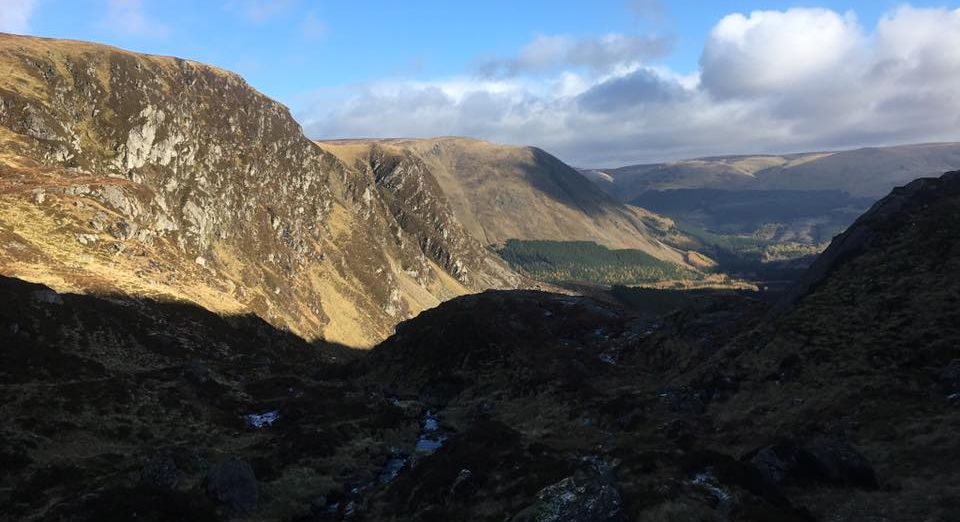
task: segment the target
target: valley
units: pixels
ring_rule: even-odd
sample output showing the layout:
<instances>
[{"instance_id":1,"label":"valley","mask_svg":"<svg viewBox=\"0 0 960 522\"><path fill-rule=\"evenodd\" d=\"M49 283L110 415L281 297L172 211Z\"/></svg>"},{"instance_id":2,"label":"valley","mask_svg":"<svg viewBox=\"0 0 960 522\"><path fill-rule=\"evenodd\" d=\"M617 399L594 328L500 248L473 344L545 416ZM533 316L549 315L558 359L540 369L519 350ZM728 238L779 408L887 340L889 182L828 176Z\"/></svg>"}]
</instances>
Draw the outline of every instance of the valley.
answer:
<instances>
[{"instance_id":1,"label":"valley","mask_svg":"<svg viewBox=\"0 0 960 522\"><path fill-rule=\"evenodd\" d=\"M675 220L677 229L703 243L701 251L718 262L719 269L733 276L763 285L779 286L796 277L829 243L882 195L898 185L960 167L960 143L939 143L782 155L712 157L659 164L637 165L611 169L581 169L583 173L608 194L626 203L642 207Z\"/></svg>"},{"instance_id":2,"label":"valley","mask_svg":"<svg viewBox=\"0 0 960 522\"><path fill-rule=\"evenodd\" d=\"M612 522L643 521L947 521L960 519L960 278L960 146L946 143L783 155L718 157L611 169L576 169L544 149L462 137L312 139L285 105L262 94L235 73L191 60L138 53L98 44L0 33L0 418L0 521L409 521Z\"/></svg>"}]
</instances>

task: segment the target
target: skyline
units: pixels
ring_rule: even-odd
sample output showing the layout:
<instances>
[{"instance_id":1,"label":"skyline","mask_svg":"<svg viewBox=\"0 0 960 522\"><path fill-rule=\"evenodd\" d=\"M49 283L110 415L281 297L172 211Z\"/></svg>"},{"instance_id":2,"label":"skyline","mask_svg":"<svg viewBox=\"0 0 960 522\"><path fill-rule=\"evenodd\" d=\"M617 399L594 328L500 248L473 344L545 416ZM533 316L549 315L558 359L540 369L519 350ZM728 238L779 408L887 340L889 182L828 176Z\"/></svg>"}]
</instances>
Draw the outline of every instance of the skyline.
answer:
<instances>
[{"instance_id":1,"label":"skyline","mask_svg":"<svg viewBox=\"0 0 960 522\"><path fill-rule=\"evenodd\" d=\"M240 73L258 90L288 106L309 136L317 139L462 135L511 144L539 146L580 167L602 167L724 154L778 153L959 139L960 97L952 91L960 78L960 2L829 2L801 9L792 2L726 2L692 8L695 2L603 1L584 15L569 4L525 3L505 18L509 2L450 7L438 2L415 2L401 6L371 2L359 7L301 0L233 0L205 3L104 0L0 0L0 31L96 41L140 52L173 55L209 63Z\"/></svg>"}]
</instances>

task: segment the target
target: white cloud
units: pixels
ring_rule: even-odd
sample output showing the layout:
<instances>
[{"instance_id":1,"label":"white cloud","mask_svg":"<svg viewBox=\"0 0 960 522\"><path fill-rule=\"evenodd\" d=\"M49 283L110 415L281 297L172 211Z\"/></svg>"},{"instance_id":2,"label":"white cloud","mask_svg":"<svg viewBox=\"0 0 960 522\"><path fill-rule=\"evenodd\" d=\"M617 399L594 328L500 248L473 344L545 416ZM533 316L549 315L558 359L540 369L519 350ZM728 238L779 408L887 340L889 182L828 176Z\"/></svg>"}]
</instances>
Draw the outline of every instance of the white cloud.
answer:
<instances>
[{"instance_id":1,"label":"white cloud","mask_svg":"<svg viewBox=\"0 0 960 522\"><path fill-rule=\"evenodd\" d=\"M481 75L491 77L506 77L529 73L540 73L552 71L566 67L584 67L599 71L603 71L619 64L662 56L669 50L670 40L664 37L650 36L629 36L617 33L610 33L599 38L579 40L567 35L540 35L522 49L516 57L491 60L482 63L478 68Z\"/></svg>"},{"instance_id":2,"label":"white cloud","mask_svg":"<svg viewBox=\"0 0 960 522\"><path fill-rule=\"evenodd\" d=\"M4 32L22 34L27 34L30 29L29 23L35 4L35 0L0 0L0 32Z\"/></svg>"},{"instance_id":3,"label":"white cloud","mask_svg":"<svg viewBox=\"0 0 960 522\"><path fill-rule=\"evenodd\" d=\"M683 75L662 66L646 64L642 53L600 53L601 58L571 59L571 49L585 48L585 41L550 37L539 37L500 70L513 68L511 74L476 79L468 76L428 82L397 81L349 87L321 93L299 114L309 134L320 137L469 135L507 143L538 145L577 165L612 165L726 153L777 152L925 141L960 141L960 10L900 8L885 15L874 29L863 29L852 14L819 9L795 9L725 16L713 29L703 47L700 73Z\"/></svg>"},{"instance_id":4,"label":"white cloud","mask_svg":"<svg viewBox=\"0 0 960 522\"><path fill-rule=\"evenodd\" d=\"M117 33L150 38L165 38L169 33L168 27L163 24L150 19L146 14L143 0L110 0L106 16L101 25L112 32Z\"/></svg>"},{"instance_id":5,"label":"white cloud","mask_svg":"<svg viewBox=\"0 0 960 522\"><path fill-rule=\"evenodd\" d=\"M701 58L702 79L705 88L718 96L751 96L773 91L798 90L832 81L832 76L858 58L866 41L853 13L843 16L827 9L791 9L787 11L758 11L746 16L737 13L725 17L711 30Z\"/></svg>"}]
</instances>

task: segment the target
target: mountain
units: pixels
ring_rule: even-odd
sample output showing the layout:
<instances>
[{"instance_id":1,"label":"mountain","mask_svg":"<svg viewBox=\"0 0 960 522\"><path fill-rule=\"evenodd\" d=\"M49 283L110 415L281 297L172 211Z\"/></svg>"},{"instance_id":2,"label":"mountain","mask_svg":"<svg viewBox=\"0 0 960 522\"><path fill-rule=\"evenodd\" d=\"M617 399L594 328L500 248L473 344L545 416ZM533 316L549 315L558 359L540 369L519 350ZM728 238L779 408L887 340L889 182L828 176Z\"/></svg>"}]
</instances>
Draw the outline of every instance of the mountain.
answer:
<instances>
[{"instance_id":1,"label":"mountain","mask_svg":"<svg viewBox=\"0 0 960 522\"><path fill-rule=\"evenodd\" d=\"M582 171L603 190L620 201L629 202L645 192L675 189L695 189L708 188L730 190L831 190L845 192L857 197L879 198L895 187L921 177L929 176L960 167L960 143L936 143L885 147L875 147L844 151L803 153L784 155L731 156L694 159L660 164L636 165L610 169L586 169Z\"/></svg>"},{"instance_id":2,"label":"mountain","mask_svg":"<svg viewBox=\"0 0 960 522\"><path fill-rule=\"evenodd\" d=\"M729 156L583 172L603 190L623 201L672 218L681 230L697 238L705 245L702 251L719 262L719 270L749 279L793 278L797 271L878 198L895 186L931 174L960 167L960 144L944 143L774 156Z\"/></svg>"},{"instance_id":3,"label":"mountain","mask_svg":"<svg viewBox=\"0 0 960 522\"><path fill-rule=\"evenodd\" d=\"M303 340L252 315L222 316L193 305L122 295L69 294L9 277L0 281L0 414L0 519L7 520L478 520L637 520L826 521L957 519L956 425L960 424L960 280L960 172L918 180L884 198L834 242L790 294L778 303L759 301L754 293L620 289L619 301L528 291L492 291L455 298L400 324L395 334L369 352Z\"/></svg>"},{"instance_id":4,"label":"mountain","mask_svg":"<svg viewBox=\"0 0 960 522\"><path fill-rule=\"evenodd\" d=\"M575 169L538 148L505 146L467 138L438 138L418 140L347 140L320 142L321 147L341 158L346 164L376 172L382 177L389 171L394 176L429 176L442 193L455 217L475 239L485 246L501 245L510 240L592 241L611 248L640 250L661 260L685 265L684 253L693 243L677 231L670 220L642 209L621 204L600 191Z\"/></svg>"},{"instance_id":5,"label":"mountain","mask_svg":"<svg viewBox=\"0 0 960 522\"><path fill-rule=\"evenodd\" d=\"M389 335L396 323L451 297L488 288L510 288L530 284L451 221L445 202L435 203L436 216L410 212L419 196L434 203L437 193L409 193L366 170L353 169L305 138L286 108L259 93L233 73L186 60L136 54L104 46L79 42L0 35L0 258L0 273L46 284L60 291L122 294L194 303L221 314L254 313L276 326L308 338L322 338L355 346L370 346Z\"/></svg>"},{"instance_id":6,"label":"mountain","mask_svg":"<svg viewBox=\"0 0 960 522\"><path fill-rule=\"evenodd\" d=\"M446 164L418 147L440 142L315 144L305 138L283 107L260 95L232 74L195 63L73 42L1 36L0 46L0 387L0 520L272 520L293 521L366 520L615 521L637 520L826 521L960 520L960 439L960 171L914 181L882 198L833 241L783 295L725 290L686 291L620 287L588 297L522 289L472 290L529 284L491 253L476 228L533 234L537 231L463 207L439 170ZM603 229L627 215L535 150L511 149L503 155L529 154L534 190L507 167L459 167L448 172L484 200L510 208L497 183L518 183L517 210L529 219ZM533 217L522 204L548 195L558 204ZM650 236L669 246L673 227ZM371 343L383 337L371 351L342 345ZM770 193L767 205L775 210L782 194ZM624 260L619 250L598 255ZM547 252L559 242L540 240Z\"/></svg>"},{"instance_id":7,"label":"mountain","mask_svg":"<svg viewBox=\"0 0 960 522\"><path fill-rule=\"evenodd\" d=\"M833 243L784 302L772 307L746 294L691 293L670 304L653 290L636 291L641 308L632 312L608 303L529 292L493 292L456 299L405 323L371 354L370 375L398 397L418 397L439 417L449 438L444 447L368 500L371 518L421 519L430 516L484 519L541 520L950 520L958 516L955 456L960 447L952 433L960 419L960 313L960 284L954 276L960 259L960 172L919 180L887 196Z\"/></svg>"}]
</instances>

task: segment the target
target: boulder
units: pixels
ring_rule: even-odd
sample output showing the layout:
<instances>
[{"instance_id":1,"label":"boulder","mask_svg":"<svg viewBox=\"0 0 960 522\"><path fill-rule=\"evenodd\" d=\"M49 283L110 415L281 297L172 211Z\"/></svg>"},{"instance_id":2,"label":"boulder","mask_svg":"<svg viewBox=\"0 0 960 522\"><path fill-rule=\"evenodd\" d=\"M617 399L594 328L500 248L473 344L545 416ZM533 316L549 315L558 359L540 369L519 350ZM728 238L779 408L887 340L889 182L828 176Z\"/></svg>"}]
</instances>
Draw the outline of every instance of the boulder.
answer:
<instances>
[{"instance_id":1,"label":"boulder","mask_svg":"<svg viewBox=\"0 0 960 522\"><path fill-rule=\"evenodd\" d=\"M513 517L511 522L597 522L620 521L626 518L620 493L611 483L595 473L577 474L544 488L538 493L536 502Z\"/></svg>"}]
</instances>

